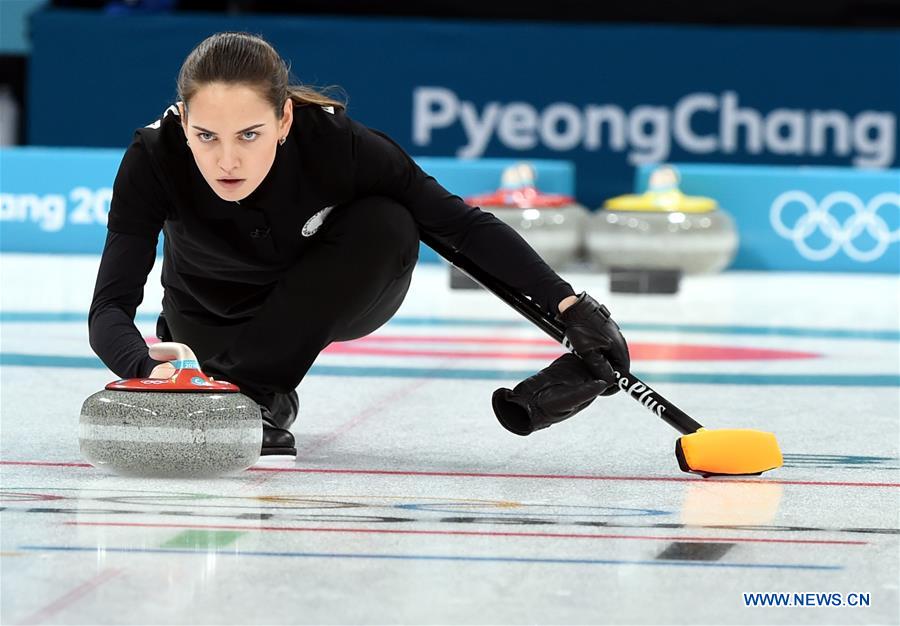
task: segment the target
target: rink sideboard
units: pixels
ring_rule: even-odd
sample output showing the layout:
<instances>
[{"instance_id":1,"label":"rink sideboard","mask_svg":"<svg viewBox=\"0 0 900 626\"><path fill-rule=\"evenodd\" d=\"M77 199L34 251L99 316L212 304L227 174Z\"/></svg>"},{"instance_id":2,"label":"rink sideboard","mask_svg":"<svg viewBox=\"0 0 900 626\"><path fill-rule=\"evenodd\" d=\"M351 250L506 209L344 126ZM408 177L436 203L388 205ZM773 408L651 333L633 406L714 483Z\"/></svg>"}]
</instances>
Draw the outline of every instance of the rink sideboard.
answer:
<instances>
[{"instance_id":1,"label":"rink sideboard","mask_svg":"<svg viewBox=\"0 0 900 626\"><path fill-rule=\"evenodd\" d=\"M118 149L21 147L0 149L0 252L80 254L100 254L105 240L107 215L112 194L112 185L124 151ZM455 158L424 157L415 159L421 167L454 193L463 196L491 192L498 188L503 170L518 161L507 159L460 160ZM538 183L545 192L572 194L575 188L574 166L569 161L529 160L538 173ZM423 246L419 256L421 261L434 262L438 260L436 253ZM158 253L163 249L161 235Z\"/></svg>"},{"instance_id":2,"label":"rink sideboard","mask_svg":"<svg viewBox=\"0 0 900 626\"><path fill-rule=\"evenodd\" d=\"M900 170L867 170L826 167L770 167L746 165L677 164L684 193L713 197L735 219L740 237L739 252L729 269L898 273L900 269ZM99 254L103 247L112 183L123 152L119 149L27 148L0 148L0 252ZM464 197L497 189L503 169L517 161L508 159L471 159L420 157L417 162L452 192ZM576 168L570 161L530 160L536 169L541 190L571 195L576 189ZM643 166L636 172L635 191L644 192L652 166ZM438 260L434 252L423 247L421 259L429 263Z\"/></svg>"}]
</instances>

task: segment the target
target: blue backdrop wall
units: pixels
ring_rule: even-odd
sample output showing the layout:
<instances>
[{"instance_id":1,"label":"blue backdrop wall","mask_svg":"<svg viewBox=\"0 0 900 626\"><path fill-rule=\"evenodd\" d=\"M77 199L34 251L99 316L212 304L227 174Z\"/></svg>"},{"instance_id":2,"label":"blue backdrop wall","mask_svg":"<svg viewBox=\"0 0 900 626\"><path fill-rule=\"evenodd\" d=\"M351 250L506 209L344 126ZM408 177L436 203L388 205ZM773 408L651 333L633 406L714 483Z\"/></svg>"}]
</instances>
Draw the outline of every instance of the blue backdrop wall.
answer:
<instances>
[{"instance_id":1,"label":"blue backdrop wall","mask_svg":"<svg viewBox=\"0 0 900 626\"><path fill-rule=\"evenodd\" d=\"M33 145L125 147L134 129L153 121L175 98L175 76L185 56L202 38L221 30L247 30L265 35L292 65L293 71L304 83L342 85L350 95L350 115L388 133L414 154L469 157L554 158L573 161L577 169L577 196L591 208L613 195L630 191L636 166L659 161L851 166L880 169L897 164L900 36L896 31L853 31L515 23L465 23L448 21L199 15L115 16L69 10L36 12L31 21L32 55L30 66L29 140Z\"/></svg>"}]
</instances>

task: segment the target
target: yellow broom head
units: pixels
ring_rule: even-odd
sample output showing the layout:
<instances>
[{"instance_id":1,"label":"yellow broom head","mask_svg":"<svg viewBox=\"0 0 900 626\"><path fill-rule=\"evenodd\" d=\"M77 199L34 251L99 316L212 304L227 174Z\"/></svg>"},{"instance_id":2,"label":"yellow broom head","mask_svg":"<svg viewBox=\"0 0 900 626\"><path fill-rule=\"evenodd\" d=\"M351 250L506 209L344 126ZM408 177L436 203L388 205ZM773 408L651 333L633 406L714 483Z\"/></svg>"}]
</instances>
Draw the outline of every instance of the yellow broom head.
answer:
<instances>
[{"instance_id":1,"label":"yellow broom head","mask_svg":"<svg viewBox=\"0 0 900 626\"><path fill-rule=\"evenodd\" d=\"M731 429L711 430L701 429L696 432L680 437L676 444L676 457L682 471L700 474L705 476L718 475L755 475L782 466L783 458L774 433L745 429Z\"/></svg>"}]
</instances>

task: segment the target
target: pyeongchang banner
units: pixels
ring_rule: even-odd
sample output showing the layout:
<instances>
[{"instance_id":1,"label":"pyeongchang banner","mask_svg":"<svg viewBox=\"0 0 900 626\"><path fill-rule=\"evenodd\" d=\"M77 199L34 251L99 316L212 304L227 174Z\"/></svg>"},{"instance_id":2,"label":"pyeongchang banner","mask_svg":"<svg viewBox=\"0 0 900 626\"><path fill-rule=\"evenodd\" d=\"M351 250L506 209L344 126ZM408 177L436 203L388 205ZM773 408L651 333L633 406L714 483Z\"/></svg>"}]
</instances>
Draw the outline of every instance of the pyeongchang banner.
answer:
<instances>
[{"instance_id":1,"label":"pyeongchang banner","mask_svg":"<svg viewBox=\"0 0 900 626\"><path fill-rule=\"evenodd\" d=\"M31 26L33 52L30 63L29 139L32 144L125 147L134 129L155 119L175 98L175 77L184 58L198 41L217 31L242 30L262 34L283 54L302 83L342 86L349 95L349 115L390 135L414 155L434 156L560 159L575 162L578 200L594 209L611 196L631 191L636 167L664 161L783 166L826 165L871 169L897 167L900 36L896 31L872 31L555 24L252 16L168 15L113 16L66 10L50 10L35 14Z\"/></svg>"}]
</instances>

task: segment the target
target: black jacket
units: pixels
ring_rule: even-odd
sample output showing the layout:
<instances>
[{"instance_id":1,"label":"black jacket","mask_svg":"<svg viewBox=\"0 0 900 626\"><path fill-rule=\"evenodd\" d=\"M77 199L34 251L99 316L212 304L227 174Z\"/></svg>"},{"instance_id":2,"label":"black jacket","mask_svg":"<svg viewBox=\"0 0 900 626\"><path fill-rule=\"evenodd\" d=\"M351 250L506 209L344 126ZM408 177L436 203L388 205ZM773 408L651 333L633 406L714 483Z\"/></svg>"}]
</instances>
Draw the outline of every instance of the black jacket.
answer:
<instances>
[{"instance_id":1,"label":"black jacket","mask_svg":"<svg viewBox=\"0 0 900 626\"><path fill-rule=\"evenodd\" d=\"M159 120L136 132L116 175L108 221L108 231L89 315L90 345L111 371L124 378L147 376L157 362L149 358L146 344L134 324L135 311L143 298L143 287L154 262L159 231L165 232L162 278L167 306L212 323L237 323L252 316L280 275L315 241L315 236L300 236L305 223L320 210L368 195L392 197L408 209L421 230L440 239L507 284L529 296L553 314L559 301L574 293L571 286L554 273L514 231L490 214L469 206L429 177L393 140L350 119L342 111L295 104L293 123L285 145L279 146L273 166L259 187L239 203L220 199L203 178L186 143L176 106L169 107Z\"/></svg>"}]
</instances>

